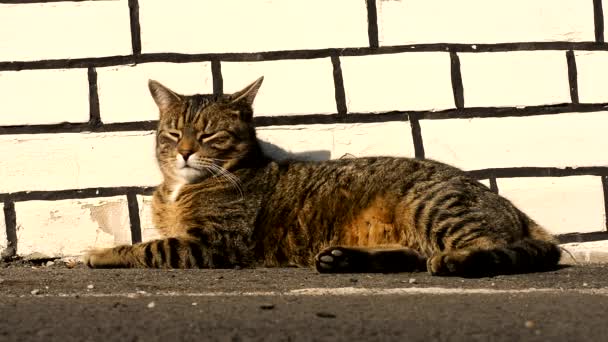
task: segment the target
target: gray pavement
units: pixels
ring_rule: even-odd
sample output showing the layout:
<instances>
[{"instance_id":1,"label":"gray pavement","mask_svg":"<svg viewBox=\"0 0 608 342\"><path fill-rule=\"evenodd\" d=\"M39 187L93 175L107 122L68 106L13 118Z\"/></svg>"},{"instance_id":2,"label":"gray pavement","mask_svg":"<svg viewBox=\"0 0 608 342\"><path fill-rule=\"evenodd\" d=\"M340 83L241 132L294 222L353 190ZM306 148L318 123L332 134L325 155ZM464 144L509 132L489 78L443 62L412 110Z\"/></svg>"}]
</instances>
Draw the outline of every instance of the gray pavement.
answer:
<instances>
[{"instance_id":1,"label":"gray pavement","mask_svg":"<svg viewBox=\"0 0 608 342\"><path fill-rule=\"evenodd\" d=\"M91 270L80 266L70 269L59 263L50 267L0 264L0 341L249 341L479 341L608 341L608 325L605 321L608 305L608 265L593 265L566 267L553 272L475 279L429 277L426 273L321 275L308 269L178 270Z\"/></svg>"}]
</instances>

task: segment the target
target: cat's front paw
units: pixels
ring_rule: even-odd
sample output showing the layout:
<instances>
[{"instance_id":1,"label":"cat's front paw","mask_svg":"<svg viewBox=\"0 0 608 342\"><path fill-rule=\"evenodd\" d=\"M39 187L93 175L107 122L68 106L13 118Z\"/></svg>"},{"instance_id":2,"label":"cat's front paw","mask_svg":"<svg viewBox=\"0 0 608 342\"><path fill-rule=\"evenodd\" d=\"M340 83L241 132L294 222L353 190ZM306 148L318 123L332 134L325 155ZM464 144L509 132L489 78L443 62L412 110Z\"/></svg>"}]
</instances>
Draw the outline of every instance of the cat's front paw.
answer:
<instances>
[{"instance_id":1,"label":"cat's front paw","mask_svg":"<svg viewBox=\"0 0 608 342\"><path fill-rule=\"evenodd\" d=\"M343 273L362 272L362 253L359 251L342 247L329 247L316 254L315 261L317 271L321 273Z\"/></svg>"},{"instance_id":2,"label":"cat's front paw","mask_svg":"<svg viewBox=\"0 0 608 342\"><path fill-rule=\"evenodd\" d=\"M451 252L444 252L435 254L427 260L427 270L431 275L438 276L464 276L467 272L467 260L470 253L462 251L455 251Z\"/></svg>"},{"instance_id":3,"label":"cat's front paw","mask_svg":"<svg viewBox=\"0 0 608 342\"><path fill-rule=\"evenodd\" d=\"M93 268L109 268L120 267L118 258L116 257L115 252L113 248L99 248L90 250L85 254L84 258L84 262L88 267Z\"/></svg>"}]
</instances>

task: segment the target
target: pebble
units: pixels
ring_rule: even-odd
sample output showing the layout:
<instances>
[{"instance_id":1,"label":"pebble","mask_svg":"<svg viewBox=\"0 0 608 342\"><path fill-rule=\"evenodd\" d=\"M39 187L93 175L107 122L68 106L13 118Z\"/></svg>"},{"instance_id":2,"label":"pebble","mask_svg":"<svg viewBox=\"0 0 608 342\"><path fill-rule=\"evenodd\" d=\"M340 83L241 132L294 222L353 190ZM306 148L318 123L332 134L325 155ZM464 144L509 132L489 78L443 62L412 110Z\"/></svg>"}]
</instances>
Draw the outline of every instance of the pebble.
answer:
<instances>
[{"instance_id":1,"label":"pebble","mask_svg":"<svg viewBox=\"0 0 608 342\"><path fill-rule=\"evenodd\" d=\"M325 312L317 312L316 315L317 317L326 318L336 318L336 315L331 313Z\"/></svg>"},{"instance_id":2,"label":"pebble","mask_svg":"<svg viewBox=\"0 0 608 342\"><path fill-rule=\"evenodd\" d=\"M55 264L53 261L48 261L46 264L47 267L52 266Z\"/></svg>"},{"instance_id":3,"label":"pebble","mask_svg":"<svg viewBox=\"0 0 608 342\"><path fill-rule=\"evenodd\" d=\"M587 287L588 285L589 284L585 282L581 285L584 287Z\"/></svg>"},{"instance_id":4,"label":"pebble","mask_svg":"<svg viewBox=\"0 0 608 342\"><path fill-rule=\"evenodd\" d=\"M275 305L273 304L262 304L261 306L260 304L260 309L265 310L270 310L274 309Z\"/></svg>"},{"instance_id":5,"label":"pebble","mask_svg":"<svg viewBox=\"0 0 608 342\"><path fill-rule=\"evenodd\" d=\"M35 289L30 292L32 295L36 295L40 294L41 290L40 292L40 289Z\"/></svg>"},{"instance_id":6,"label":"pebble","mask_svg":"<svg viewBox=\"0 0 608 342\"><path fill-rule=\"evenodd\" d=\"M88 286L87 284L87 289L93 289L94 287L94 285L93 284L89 284Z\"/></svg>"},{"instance_id":7,"label":"pebble","mask_svg":"<svg viewBox=\"0 0 608 342\"><path fill-rule=\"evenodd\" d=\"M529 320L527 320L524 324L526 328L532 328L536 325L535 324L533 321Z\"/></svg>"},{"instance_id":8,"label":"pebble","mask_svg":"<svg viewBox=\"0 0 608 342\"><path fill-rule=\"evenodd\" d=\"M155 302L153 301L151 302L147 305L148 309L149 307L150 309L155 307Z\"/></svg>"},{"instance_id":9,"label":"pebble","mask_svg":"<svg viewBox=\"0 0 608 342\"><path fill-rule=\"evenodd\" d=\"M408 280L409 284L414 284L418 281L414 278L411 278Z\"/></svg>"},{"instance_id":10,"label":"pebble","mask_svg":"<svg viewBox=\"0 0 608 342\"><path fill-rule=\"evenodd\" d=\"M192 305L193 306L197 306L197 302L193 302Z\"/></svg>"}]
</instances>

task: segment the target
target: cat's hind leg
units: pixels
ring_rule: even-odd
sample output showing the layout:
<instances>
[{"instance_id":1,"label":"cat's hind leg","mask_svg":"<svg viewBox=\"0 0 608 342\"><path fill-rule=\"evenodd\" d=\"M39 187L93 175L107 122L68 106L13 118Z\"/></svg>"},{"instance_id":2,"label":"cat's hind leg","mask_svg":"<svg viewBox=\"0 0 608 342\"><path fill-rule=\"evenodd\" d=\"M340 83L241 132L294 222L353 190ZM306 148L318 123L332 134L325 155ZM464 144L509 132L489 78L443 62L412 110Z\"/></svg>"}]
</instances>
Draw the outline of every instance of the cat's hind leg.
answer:
<instances>
[{"instance_id":1,"label":"cat's hind leg","mask_svg":"<svg viewBox=\"0 0 608 342\"><path fill-rule=\"evenodd\" d=\"M411 272L422 271L426 270L426 259L421 254L414 250L409 248L373 248L341 246L333 246L324 249L316 255L315 262L317 271L321 273L382 273Z\"/></svg>"}]
</instances>

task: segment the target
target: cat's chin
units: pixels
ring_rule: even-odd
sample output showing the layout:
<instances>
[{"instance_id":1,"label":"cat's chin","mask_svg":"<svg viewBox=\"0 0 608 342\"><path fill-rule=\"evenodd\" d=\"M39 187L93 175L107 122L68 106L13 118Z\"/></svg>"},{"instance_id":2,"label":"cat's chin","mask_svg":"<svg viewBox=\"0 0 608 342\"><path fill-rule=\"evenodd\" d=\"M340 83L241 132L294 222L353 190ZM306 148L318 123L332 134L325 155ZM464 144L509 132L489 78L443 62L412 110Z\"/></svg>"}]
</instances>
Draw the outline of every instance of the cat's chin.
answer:
<instances>
[{"instance_id":1,"label":"cat's chin","mask_svg":"<svg viewBox=\"0 0 608 342\"><path fill-rule=\"evenodd\" d=\"M186 183L192 183L200 180L204 177L205 173L205 172L202 171L194 168L188 167L187 166L177 170L177 174L179 178L180 178Z\"/></svg>"}]
</instances>

